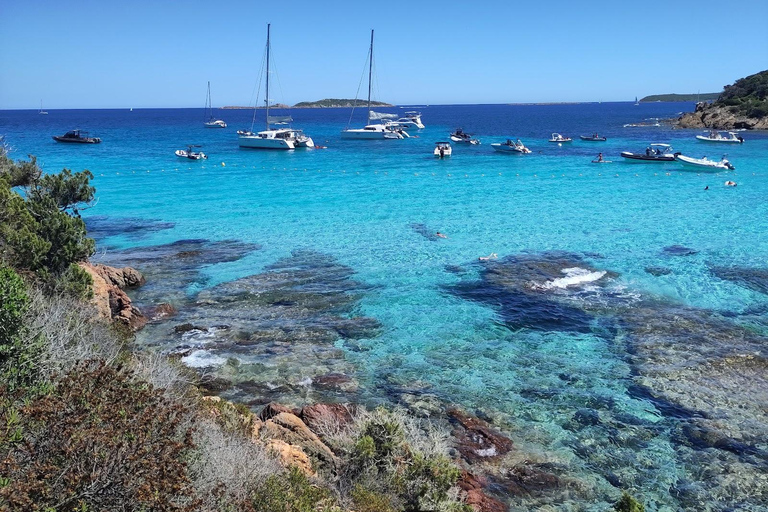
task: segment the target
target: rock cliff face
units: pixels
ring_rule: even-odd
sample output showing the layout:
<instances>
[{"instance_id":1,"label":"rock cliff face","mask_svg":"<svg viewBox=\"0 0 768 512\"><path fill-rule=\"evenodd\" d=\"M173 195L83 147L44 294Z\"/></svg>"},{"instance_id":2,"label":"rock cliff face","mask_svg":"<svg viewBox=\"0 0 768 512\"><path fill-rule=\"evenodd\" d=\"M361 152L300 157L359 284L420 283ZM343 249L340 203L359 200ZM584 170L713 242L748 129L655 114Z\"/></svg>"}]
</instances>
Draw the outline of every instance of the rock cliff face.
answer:
<instances>
[{"instance_id":1,"label":"rock cliff face","mask_svg":"<svg viewBox=\"0 0 768 512\"><path fill-rule=\"evenodd\" d=\"M697 104L694 112L684 114L678 118L677 125L683 128L703 128L719 130L744 129L768 129L768 117L756 118L750 118L745 116L732 113L727 106L721 106L702 102Z\"/></svg>"},{"instance_id":2,"label":"rock cliff face","mask_svg":"<svg viewBox=\"0 0 768 512\"><path fill-rule=\"evenodd\" d=\"M141 329L148 321L139 309L133 306L131 300L123 290L136 287L144 284L145 280L141 273L131 267L127 267L119 269L99 264L81 263L80 265L91 277L93 281L93 296L92 303L102 318L120 323L135 331Z\"/></svg>"}]
</instances>

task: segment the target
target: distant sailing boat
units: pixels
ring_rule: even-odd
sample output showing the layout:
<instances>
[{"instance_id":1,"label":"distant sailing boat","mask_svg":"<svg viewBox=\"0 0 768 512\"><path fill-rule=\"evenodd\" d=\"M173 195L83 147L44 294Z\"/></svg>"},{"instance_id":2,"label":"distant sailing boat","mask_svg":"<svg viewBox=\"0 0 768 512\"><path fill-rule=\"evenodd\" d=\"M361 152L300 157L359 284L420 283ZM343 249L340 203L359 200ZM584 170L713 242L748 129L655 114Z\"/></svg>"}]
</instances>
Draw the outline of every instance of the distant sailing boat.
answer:
<instances>
[{"instance_id":1,"label":"distant sailing boat","mask_svg":"<svg viewBox=\"0 0 768 512\"><path fill-rule=\"evenodd\" d=\"M635 106L639 106L640 102L639 104L638 97L636 97L635 100Z\"/></svg>"},{"instance_id":2,"label":"distant sailing boat","mask_svg":"<svg viewBox=\"0 0 768 512\"><path fill-rule=\"evenodd\" d=\"M382 117L375 116L371 109L371 94L372 80L373 58L374 31L372 29L368 60L369 62L368 87L368 100L367 105L368 109L367 124L364 128L356 129L350 129L349 125L342 131L341 136L344 139L402 139L408 136L406 132L399 128L395 128L390 124L384 124L380 122L372 125L371 121ZM350 118L350 123L354 112L354 107Z\"/></svg>"},{"instance_id":3,"label":"distant sailing boat","mask_svg":"<svg viewBox=\"0 0 768 512\"><path fill-rule=\"evenodd\" d=\"M47 115L48 113L48 112L43 110L42 104L42 100L41 99L40 106L39 114L42 114Z\"/></svg>"},{"instance_id":4,"label":"distant sailing boat","mask_svg":"<svg viewBox=\"0 0 768 512\"><path fill-rule=\"evenodd\" d=\"M204 123L205 127L212 128L226 128L227 124L223 120L219 120L215 119L212 113L212 109L210 87L210 81L208 81L207 97L206 102L206 120Z\"/></svg>"},{"instance_id":5,"label":"distant sailing boat","mask_svg":"<svg viewBox=\"0 0 768 512\"><path fill-rule=\"evenodd\" d=\"M291 150L298 148L315 148L313 140L301 130L289 128L272 129L269 124L286 124L293 119L288 116L269 116L270 102L269 90L270 80L270 51L271 47L270 36L271 24L267 24L266 56L266 68L265 130L255 133L253 131L257 109L254 108L251 130L238 130L239 146L243 148Z\"/></svg>"}]
</instances>

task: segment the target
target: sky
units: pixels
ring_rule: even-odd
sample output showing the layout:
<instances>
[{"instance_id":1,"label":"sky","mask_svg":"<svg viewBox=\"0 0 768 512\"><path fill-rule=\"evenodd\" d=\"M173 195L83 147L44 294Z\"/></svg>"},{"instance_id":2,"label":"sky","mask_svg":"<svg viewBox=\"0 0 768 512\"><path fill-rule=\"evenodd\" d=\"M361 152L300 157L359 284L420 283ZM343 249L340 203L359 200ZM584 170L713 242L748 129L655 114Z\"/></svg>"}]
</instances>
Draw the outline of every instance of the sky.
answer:
<instances>
[{"instance_id":1,"label":"sky","mask_svg":"<svg viewBox=\"0 0 768 512\"><path fill-rule=\"evenodd\" d=\"M397 104L472 104L485 103L627 101L650 94L716 92L739 78L768 69L768 0L714 1L570 1L552 0L540 2L423 0L407 2L314 1L266 2L262 0L98 1L1 0L0 5L0 109L38 109L81 108L118 108L203 107L207 81L211 81L213 106L251 104L261 70L268 22L272 24L272 101L291 104L325 98L354 98L364 71L371 29L375 29L376 99Z\"/></svg>"}]
</instances>

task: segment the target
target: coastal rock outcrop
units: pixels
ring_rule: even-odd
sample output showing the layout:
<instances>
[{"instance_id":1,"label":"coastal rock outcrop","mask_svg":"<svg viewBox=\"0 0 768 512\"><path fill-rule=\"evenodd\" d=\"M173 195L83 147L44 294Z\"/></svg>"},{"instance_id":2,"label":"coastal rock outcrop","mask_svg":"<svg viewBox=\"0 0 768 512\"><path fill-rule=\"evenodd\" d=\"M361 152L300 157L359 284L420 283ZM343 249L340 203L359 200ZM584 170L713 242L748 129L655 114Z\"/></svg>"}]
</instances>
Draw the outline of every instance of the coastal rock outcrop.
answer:
<instances>
[{"instance_id":1,"label":"coastal rock outcrop","mask_svg":"<svg viewBox=\"0 0 768 512\"><path fill-rule=\"evenodd\" d=\"M697 104L694 112L685 113L677 119L677 125L682 128L700 128L720 130L744 129L751 130L755 129L758 130L768 129L768 116L760 118L753 118L737 113L732 112L730 107L701 102Z\"/></svg>"},{"instance_id":2,"label":"coastal rock outcrop","mask_svg":"<svg viewBox=\"0 0 768 512\"><path fill-rule=\"evenodd\" d=\"M331 450L300 418L291 413L281 412L265 422L261 432L262 436L269 439L276 439L292 445L298 446L318 463L321 467L334 468L337 462L335 454Z\"/></svg>"},{"instance_id":3,"label":"coastal rock outcrop","mask_svg":"<svg viewBox=\"0 0 768 512\"><path fill-rule=\"evenodd\" d=\"M93 283L92 287L93 291L92 303L96 309L100 317L126 326L133 331L137 331L146 325L147 319L138 308L134 307L130 298L123 290L127 288L139 286L145 282L142 274L130 267L120 268L114 268L99 264L95 265L83 262L79 265L91 276Z\"/></svg>"},{"instance_id":4,"label":"coastal rock outcrop","mask_svg":"<svg viewBox=\"0 0 768 512\"><path fill-rule=\"evenodd\" d=\"M456 428L454 434L458 440L458 449L463 458L470 463L497 459L509 452L512 448L513 444L511 440L499 432L491 428L485 421L467 414L457 409L451 409L446 412Z\"/></svg>"}]
</instances>

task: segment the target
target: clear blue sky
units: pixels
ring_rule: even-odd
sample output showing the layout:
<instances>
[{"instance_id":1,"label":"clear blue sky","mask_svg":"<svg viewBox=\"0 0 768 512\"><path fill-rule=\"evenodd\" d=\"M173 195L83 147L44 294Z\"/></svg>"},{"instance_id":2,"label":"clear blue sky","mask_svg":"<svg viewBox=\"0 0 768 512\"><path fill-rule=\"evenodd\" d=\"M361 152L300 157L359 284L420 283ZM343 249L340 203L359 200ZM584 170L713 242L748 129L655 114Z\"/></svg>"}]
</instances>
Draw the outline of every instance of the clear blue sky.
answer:
<instances>
[{"instance_id":1,"label":"clear blue sky","mask_svg":"<svg viewBox=\"0 0 768 512\"><path fill-rule=\"evenodd\" d=\"M79 0L75 2L42 0L1 0L0 5L0 109L38 108L41 98L46 108L203 107L207 81L211 80L214 106L248 104L259 73L265 42L267 21L272 23L272 46L281 87L271 97L286 104L331 97L354 97L364 65L371 28L376 30L377 99L402 104L489 103L571 101L621 101L656 93L717 92L736 79L768 68L768 0L712 1L540 1L536 2L421 0L408 2L334 1L187 1L183 2Z\"/></svg>"}]
</instances>

